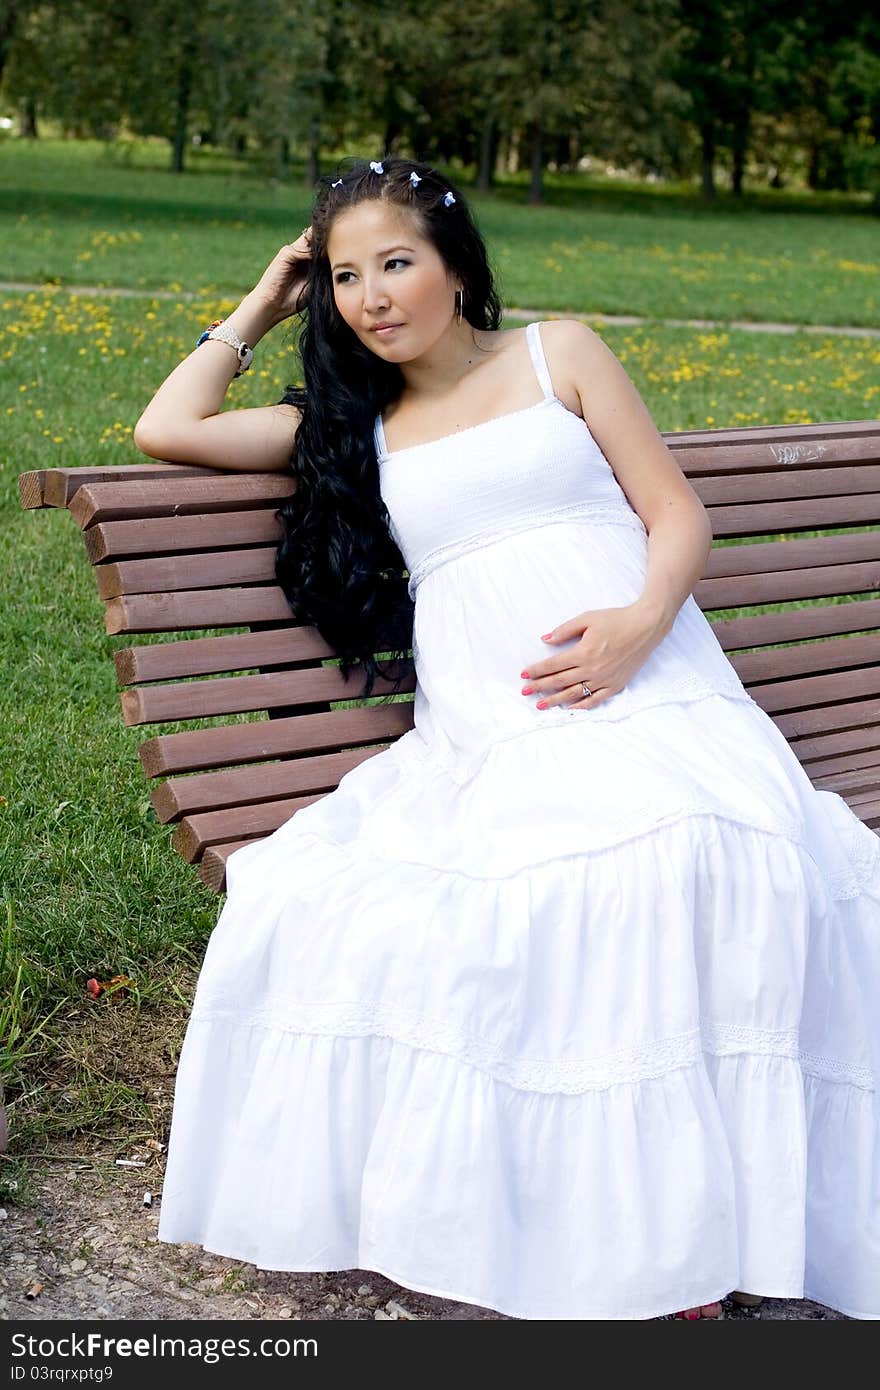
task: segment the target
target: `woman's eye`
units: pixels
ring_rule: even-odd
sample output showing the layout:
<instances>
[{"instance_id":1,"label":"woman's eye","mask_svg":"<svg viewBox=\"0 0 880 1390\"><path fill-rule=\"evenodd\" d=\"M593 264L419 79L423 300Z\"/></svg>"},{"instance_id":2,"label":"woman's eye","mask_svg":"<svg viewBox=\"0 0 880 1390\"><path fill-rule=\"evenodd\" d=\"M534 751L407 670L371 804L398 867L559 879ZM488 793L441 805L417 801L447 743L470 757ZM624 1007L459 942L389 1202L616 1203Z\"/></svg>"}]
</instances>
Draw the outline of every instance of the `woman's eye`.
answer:
<instances>
[{"instance_id":1,"label":"woman's eye","mask_svg":"<svg viewBox=\"0 0 880 1390\"><path fill-rule=\"evenodd\" d=\"M385 268L394 264L401 264L406 265L411 263L405 258L389 258L385 264ZM340 272L336 278L336 283L341 284L346 283L346 278L352 272Z\"/></svg>"}]
</instances>

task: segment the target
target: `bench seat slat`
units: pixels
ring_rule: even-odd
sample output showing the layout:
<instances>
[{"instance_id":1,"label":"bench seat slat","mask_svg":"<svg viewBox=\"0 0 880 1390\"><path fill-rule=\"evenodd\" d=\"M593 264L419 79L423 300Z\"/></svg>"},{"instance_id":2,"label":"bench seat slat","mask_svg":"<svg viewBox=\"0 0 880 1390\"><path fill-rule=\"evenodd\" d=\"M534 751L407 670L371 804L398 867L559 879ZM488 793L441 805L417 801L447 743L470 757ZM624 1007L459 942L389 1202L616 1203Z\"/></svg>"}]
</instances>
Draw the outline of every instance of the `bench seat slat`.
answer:
<instances>
[{"instance_id":1,"label":"bench seat slat","mask_svg":"<svg viewBox=\"0 0 880 1390\"><path fill-rule=\"evenodd\" d=\"M294 757L272 763L266 762L217 771L170 777L152 790L151 802L159 820L163 823L180 819L183 815L269 800L276 800L307 792L334 789L347 772L376 753L393 746L387 743L344 749L331 753Z\"/></svg>"},{"instance_id":2,"label":"bench seat slat","mask_svg":"<svg viewBox=\"0 0 880 1390\"><path fill-rule=\"evenodd\" d=\"M874 633L851 637L838 637L820 642L796 644L788 647L763 648L753 652L737 652L728 657L747 688L768 680L843 670L851 667L874 664L878 658L878 638Z\"/></svg>"},{"instance_id":3,"label":"bench seat slat","mask_svg":"<svg viewBox=\"0 0 880 1390\"><path fill-rule=\"evenodd\" d=\"M273 709L293 705L306 705L358 698L364 679L358 671L353 672L348 683L344 681L338 665L252 675L229 676L170 685L156 685L122 691L120 696L125 724L130 726ZM373 693L376 697L391 692L394 683L377 676ZM415 678L412 674L400 685L400 693L415 691Z\"/></svg>"},{"instance_id":4,"label":"bench seat slat","mask_svg":"<svg viewBox=\"0 0 880 1390\"><path fill-rule=\"evenodd\" d=\"M199 859L210 844L222 842L234 838L245 839L263 836L279 828L298 810L321 799L322 793L267 802L250 804L186 817L179 823L172 837L173 846L187 862L191 863Z\"/></svg>"},{"instance_id":5,"label":"bench seat slat","mask_svg":"<svg viewBox=\"0 0 880 1390\"><path fill-rule=\"evenodd\" d=\"M160 735L145 741L138 750L145 775L153 777L176 772L201 771L273 758L328 751L360 743L374 743L403 734L413 727L413 700L407 700L320 713L296 715L275 719L237 724L224 724L213 728Z\"/></svg>"},{"instance_id":6,"label":"bench seat slat","mask_svg":"<svg viewBox=\"0 0 880 1390\"><path fill-rule=\"evenodd\" d=\"M226 873L226 859L235 851L254 840L241 839L208 847L198 862L198 874L207 887L216 894L225 891Z\"/></svg>"},{"instance_id":7,"label":"bench seat slat","mask_svg":"<svg viewBox=\"0 0 880 1390\"><path fill-rule=\"evenodd\" d=\"M334 652L315 628L310 626L289 626L254 632L184 639L167 642L145 644L119 649L113 653L118 681L121 685L248 669L276 665L290 666L334 657Z\"/></svg>"},{"instance_id":8,"label":"bench seat slat","mask_svg":"<svg viewBox=\"0 0 880 1390\"><path fill-rule=\"evenodd\" d=\"M188 591L166 594L146 594L122 596L107 601L105 608L105 629L108 634L164 632L231 626L245 626L257 623L281 623L286 620L293 626L294 619L282 589L278 586L257 586Z\"/></svg>"}]
</instances>

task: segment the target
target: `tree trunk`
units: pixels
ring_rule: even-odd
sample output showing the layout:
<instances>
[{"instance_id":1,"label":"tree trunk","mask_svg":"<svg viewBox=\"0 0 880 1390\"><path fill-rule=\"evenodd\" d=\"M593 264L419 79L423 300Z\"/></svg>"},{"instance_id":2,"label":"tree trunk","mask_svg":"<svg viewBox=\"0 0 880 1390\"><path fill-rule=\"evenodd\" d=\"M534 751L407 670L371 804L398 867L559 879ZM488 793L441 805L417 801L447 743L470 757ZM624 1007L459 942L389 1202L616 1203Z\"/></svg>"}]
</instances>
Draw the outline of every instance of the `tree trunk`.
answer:
<instances>
[{"instance_id":1,"label":"tree trunk","mask_svg":"<svg viewBox=\"0 0 880 1390\"><path fill-rule=\"evenodd\" d=\"M320 123L317 117L313 117L310 122L309 133L306 177L307 185L310 189L315 187L320 175Z\"/></svg>"},{"instance_id":2,"label":"tree trunk","mask_svg":"<svg viewBox=\"0 0 880 1390\"><path fill-rule=\"evenodd\" d=\"M280 183L285 181L289 171L290 149L289 137L285 134L281 134L276 143L275 177Z\"/></svg>"},{"instance_id":3,"label":"tree trunk","mask_svg":"<svg viewBox=\"0 0 880 1390\"><path fill-rule=\"evenodd\" d=\"M743 190L744 169L749 140L750 128L749 112L744 112L735 124L733 134L732 188L734 196L741 197Z\"/></svg>"},{"instance_id":4,"label":"tree trunk","mask_svg":"<svg viewBox=\"0 0 880 1390\"><path fill-rule=\"evenodd\" d=\"M17 6L7 4L0 8L0 80L11 48L21 10Z\"/></svg>"},{"instance_id":5,"label":"tree trunk","mask_svg":"<svg viewBox=\"0 0 880 1390\"><path fill-rule=\"evenodd\" d=\"M483 121L480 137L479 159L476 183L477 190L486 191L492 188L494 177L494 165L496 149L496 123L494 113L487 112Z\"/></svg>"},{"instance_id":6,"label":"tree trunk","mask_svg":"<svg viewBox=\"0 0 880 1390\"><path fill-rule=\"evenodd\" d=\"M714 175L715 141L714 126L711 120L707 120L702 124L700 129L702 146L701 153L701 189L703 198L707 201L715 200L716 194Z\"/></svg>"},{"instance_id":7,"label":"tree trunk","mask_svg":"<svg viewBox=\"0 0 880 1390\"><path fill-rule=\"evenodd\" d=\"M190 36L185 36L181 44L180 65L178 72L176 111L171 170L176 173L184 171L194 53L194 45Z\"/></svg>"},{"instance_id":8,"label":"tree trunk","mask_svg":"<svg viewBox=\"0 0 880 1390\"><path fill-rule=\"evenodd\" d=\"M543 204L543 131L542 124L539 119L532 126L530 157L530 183L528 201L530 205Z\"/></svg>"},{"instance_id":9,"label":"tree trunk","mask_svg":"<svg viewBox=\"0 0 880 1390\"><path fill-rule=\"evenodd\" d=\"M22 137L33 139L38 139L36 102L32 95L26 95L19 103L19 117Z\"/></svg>"}]
</instances>

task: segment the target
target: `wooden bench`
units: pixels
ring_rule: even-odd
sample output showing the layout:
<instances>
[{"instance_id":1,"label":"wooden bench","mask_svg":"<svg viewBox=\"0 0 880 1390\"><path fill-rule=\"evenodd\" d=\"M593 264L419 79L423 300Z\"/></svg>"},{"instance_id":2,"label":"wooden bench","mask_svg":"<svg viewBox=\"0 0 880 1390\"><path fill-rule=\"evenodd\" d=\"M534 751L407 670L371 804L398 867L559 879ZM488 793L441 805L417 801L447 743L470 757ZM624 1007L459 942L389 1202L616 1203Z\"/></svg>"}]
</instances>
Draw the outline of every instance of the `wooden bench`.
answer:
<instances>
[{"instance_id":1,"label":"wooden bench","mask_svg":"<svg viewBox=\"0 0 880 1390\"><path fill-rule=\"evenodd\" d=\"M213 718L219 724L149 737L139 748L144 773L156 783L151 800L160 821L176 824L173 845L212 890L225 891L225 860L238 847L273 831L299 810L333 790L344 773L412 728L412 699L336 708L362 689L359 670L345 684L329 648L314 628L296 624L273 573L280 528L273 511L296 489L292 474L252 474L149 461L118 467L55 468L24 473L19 480L23 508L66 507L80 528L103 601L107 634L175 634L177 640L143 643L114 651L124 722L132 727ZM837 791L861 819L880 832L880 420L669 433L663 436L709 512L716 541L694 595L744 684L786 737L816 787ZM741 615L738 608L782 603L786 610ZM843 534L814 537L797 533L847 527ZM245 630L200 637L199 632L226 627ZM392 689L379 679L372 700ZM244 722L235 717L255 712L268 716ZM412 694L415 677L400 689Z\"/></svg>"}]
</instances>

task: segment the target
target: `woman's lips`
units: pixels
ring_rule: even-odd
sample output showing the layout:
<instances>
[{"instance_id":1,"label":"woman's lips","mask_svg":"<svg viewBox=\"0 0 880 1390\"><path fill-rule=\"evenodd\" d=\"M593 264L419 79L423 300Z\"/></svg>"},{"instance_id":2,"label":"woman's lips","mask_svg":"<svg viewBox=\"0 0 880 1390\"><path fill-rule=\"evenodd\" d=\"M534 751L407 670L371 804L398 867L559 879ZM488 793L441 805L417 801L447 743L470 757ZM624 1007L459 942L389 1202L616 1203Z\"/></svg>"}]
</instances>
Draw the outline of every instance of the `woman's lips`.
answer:
<instances>
[{"instance_id":1,"label":"woman's lips","mask_svg":"<svg viewBox=\"0 0 880 1390\"><path fill-rule=\"evenodd\" d=\"M399 329L402 325L393 324L395 325L390 325L380 328L376 328L371 331L380 336L384 336Z\"/></svg>"}]
</instances>

